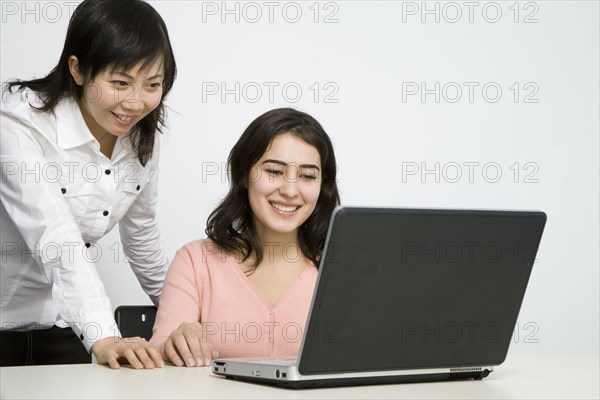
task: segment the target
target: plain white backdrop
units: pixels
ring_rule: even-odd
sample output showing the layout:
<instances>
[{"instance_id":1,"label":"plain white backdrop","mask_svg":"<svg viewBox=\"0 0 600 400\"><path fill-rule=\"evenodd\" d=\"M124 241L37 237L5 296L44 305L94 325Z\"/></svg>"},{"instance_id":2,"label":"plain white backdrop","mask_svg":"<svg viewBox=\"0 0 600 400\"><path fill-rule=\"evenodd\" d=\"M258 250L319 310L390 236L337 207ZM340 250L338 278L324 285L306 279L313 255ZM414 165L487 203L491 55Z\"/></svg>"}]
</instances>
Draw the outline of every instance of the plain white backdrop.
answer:
<instances>
[{"instance_id":1,"label":"plain white backdrop","mask_svg":"<svg viewBox=\"0 0 600 400\"><path fill-rule=\"evenodd\" d=\"M166 104L170 107L168 132L162 139L159 216L165 247L170 257L185 243L204 236L206 218L228 189L224 164L231 147L251 120L270 109L289 105L314 115L323 125L334 142L339 168L339 183L343 204L406 207L535 209L547 212L547 225L515 331L511 352L535 354L575 353L599 355L599 3L595 1L476 1L472 2L348 1L246 2L150 1L167 22L178 65L178 78ZM47 74L59 58L70 14L77 1L1 1L1 80L38 77ZM118 233L116 229L101 241L102 255L96 263L114 307L123 304L149 304L118 248Z\"/></svg>"}]
</instances>

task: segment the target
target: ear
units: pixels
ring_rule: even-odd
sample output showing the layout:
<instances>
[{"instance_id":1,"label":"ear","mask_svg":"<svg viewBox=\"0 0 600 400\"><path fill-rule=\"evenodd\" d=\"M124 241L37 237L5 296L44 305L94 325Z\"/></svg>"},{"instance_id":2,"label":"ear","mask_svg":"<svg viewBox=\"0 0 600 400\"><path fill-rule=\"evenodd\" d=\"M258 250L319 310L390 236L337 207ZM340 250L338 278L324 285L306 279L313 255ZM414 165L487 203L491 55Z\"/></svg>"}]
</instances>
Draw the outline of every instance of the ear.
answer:
<instances>
[{"instance_id":1,"label":"ear","mask_svg":"<svg viewBox=\"0 0 600 400\"><path fill-rule=\"evenodd\" d=\"M80 70L79 65L79 63L77 57L73 55L71 55L68 60L68 62L69 70L76 84L80 86L84 84L85 80L84 76Z\"/></svg>"}]
</instances>

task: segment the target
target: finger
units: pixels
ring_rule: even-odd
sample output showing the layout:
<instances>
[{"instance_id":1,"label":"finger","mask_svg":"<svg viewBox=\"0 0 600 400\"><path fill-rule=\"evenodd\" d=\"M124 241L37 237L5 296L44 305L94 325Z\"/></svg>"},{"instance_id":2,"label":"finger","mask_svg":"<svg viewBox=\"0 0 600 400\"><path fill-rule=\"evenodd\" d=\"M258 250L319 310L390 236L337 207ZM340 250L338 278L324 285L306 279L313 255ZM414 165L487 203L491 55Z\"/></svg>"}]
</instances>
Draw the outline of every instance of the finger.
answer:
<instances>
[{"instance_id":1,"label":"finger","mask_svg":"<svg viewBox=\"0 0 600 400\"><path fill-rule=\"evenodd\" d=\"M133 347L134 352L138 360L140 360L143 365L145 369L153 369L155 366L154 362L151 359L145 346L140 344L140 345Z\"/></svg>"},{"instance_id":2,"label":"finger","mask_svg":"<svg viewBox=\"0 0 600 400\"><path fill-rule=\"evenodd\" d=\"M201 341L198 333L202 333L195 330L185 330L184 334L188 347L193 358L196 366L205 366L204 350L201 344Z\"/></svg>"},{"instance_id":3,"label":"finger","mask_svg":"<svg viewBox=\"0 0 600 400\"><path fill-rule=\"evenodd\" d=\"M118 359L116 353L112 352L111 351L107 358L107 362L111 369L120 369L120 363L119 365Z\"/></svg>"},{"instance_id":4,"label":"finger","mask_svg":"<svg viewBox=\"0 0 600 400\"><path fill-rule=\"evenodd\" d=\"M213 346L211 342L207 340L203 340L201 344L202 351L205 357L204 360L204 365L206 366L210 366L213 358L213 354L214 350Z\"/></svg>"},{"instance_id":5,"label":"finger","mask_svg":"<svg viewBox=\"0 0 600 400\"><path fill-rule=\"evenodd\" d=\"M170 336L165 343L163 348L163 352L166 358L172 362L177 366L180 367L184 365L183 361L177 352L175 348L173 342L173 340Z\"/></svg>"},{"instance_id":6,"label":"finger","mask_svg":"<svg viewBox=\"0 0 600 400\"><path fill-rule=\"evenodd\" d=\"M179 334L173 337L173 345L175 349L187 367L192 367L196 365L196 364L188 345L187 340L183 333L179 332Z\"/></svg>"},{"instance_id":7,"label":"finger","mask_svg":"<svg viewBox=\"0 0 600 400\"><path fill-rule=\"evenodd\" d=\"M164 362L160 353L156 347L148 342L143 338L139 345L144 348L145 353L149 359L152 364L152 367L157 367L161 368L164 366Z\"/></svg>"},{"instance_id":8,"label":"finger","mask_svg":"<svg viewBox=\"0 0 600 400\"><path fill-rule=\"evenodd\" d=\"M130 346L122 345L123 346L119 349L122 350L120 352L122 357L126 358L127 362L135 369L140 369L144 368L144 364L137 358L136 354L132 348Z\"/></svg>"},{"instance_id":9,"label":"finger","mask_svg":"<svg viewBox=\"0 0 600 400\"><path fill-rule=\"evenodd\" d=\"M139 360L144 368L149 369L154 369L155 365L151 358L146 350L148 343L143 338L139 337L129 337L121 339L121 344L124 349L128 347L132 349L135 355L137 360Z\"/></svg>"},{"instance_id":10,"label":"finger","mask_svg":"<svg viewBox=\"0 0 600 400\"><path fill-rule=\"evenodd\" d=\"M147 342L146 346L146 350L156 366L160 368L164 367L164 361L159 350L153 345Z\"/></svg>"},{"instance_id":11,"label":"finger","mask_svg":"<svg viewBox=\"0 0 600 400\"><path fill-rule=\"evenodd\" d=\"M188 339L185 333L174 337L173 343L174 341L174 346L181 357L185 363L187 367L193 367L197 365L194 357L190 349Z\"/></svg>"}]
</instances>

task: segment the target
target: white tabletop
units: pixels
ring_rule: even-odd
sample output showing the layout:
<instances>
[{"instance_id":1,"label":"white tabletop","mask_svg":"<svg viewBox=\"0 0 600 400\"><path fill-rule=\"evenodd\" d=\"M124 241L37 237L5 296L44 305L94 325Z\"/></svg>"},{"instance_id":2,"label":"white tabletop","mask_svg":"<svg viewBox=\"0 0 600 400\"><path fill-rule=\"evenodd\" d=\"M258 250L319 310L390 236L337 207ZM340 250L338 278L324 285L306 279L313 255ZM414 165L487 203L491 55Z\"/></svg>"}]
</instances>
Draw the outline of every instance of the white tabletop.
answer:
<instances>
[{"instance_id":1,"label":"white tabletop","mask_svg":"<svg viewBox=\"0 0 600 400\"><path fill-rule=\"evenodd\" d=\"M566 399L581 398L598 399L600 395L599 382L599 358L592 356L515 356L510 356L505 363L498 367L486 378L480 381L471 380L427 383L378 385L320 389L293 390L229 380L213 375L209 368L179 368L171 366L153 370L135 370L126 367L116 371L96 364L84 365L38 366L28 367L10 367L0 368L0 399L32 399L43 398L66 399L80 399L99 398L103 399L210 398L259 398L263 399L284 398L342 398L346 399L363 398L394 398L429 399L436 398L487 399L522 398Z\"/></svg>"}]
</instances>

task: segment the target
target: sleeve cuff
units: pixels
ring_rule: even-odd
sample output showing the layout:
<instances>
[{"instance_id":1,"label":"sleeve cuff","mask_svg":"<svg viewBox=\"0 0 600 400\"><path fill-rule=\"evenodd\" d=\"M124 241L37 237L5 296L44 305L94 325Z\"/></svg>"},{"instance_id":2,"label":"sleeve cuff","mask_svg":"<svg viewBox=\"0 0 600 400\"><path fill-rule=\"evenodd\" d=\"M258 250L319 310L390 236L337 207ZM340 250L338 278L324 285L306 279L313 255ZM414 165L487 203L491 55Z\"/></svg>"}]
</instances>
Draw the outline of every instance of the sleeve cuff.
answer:
<instances>
[{"instance_id":1,"label":"sleeve cuff","mask_svg":"<svg viewBox=\"0 0 600 400\"><path fill-rule=\"evenodd\" d=\"M102 312L86 314L85 318L72 324L71 326L74 332L80 339L87 350L89 352L94 343L107 337L121 337L121 334L114 319L110 313Z\"/></svg>"}]
</instances>

